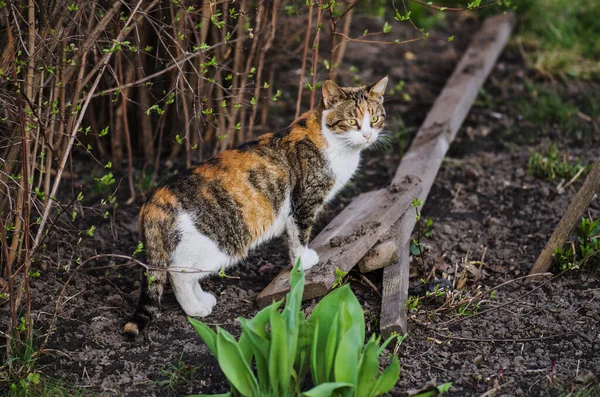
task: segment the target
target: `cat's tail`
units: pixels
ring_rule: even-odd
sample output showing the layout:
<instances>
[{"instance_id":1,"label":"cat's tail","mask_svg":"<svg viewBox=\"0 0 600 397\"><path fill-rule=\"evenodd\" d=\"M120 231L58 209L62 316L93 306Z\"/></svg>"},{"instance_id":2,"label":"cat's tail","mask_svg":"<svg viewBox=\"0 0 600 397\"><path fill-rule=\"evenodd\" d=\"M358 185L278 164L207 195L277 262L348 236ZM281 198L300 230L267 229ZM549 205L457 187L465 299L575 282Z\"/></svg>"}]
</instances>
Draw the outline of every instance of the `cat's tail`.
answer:
<instances>
[{"instance_id":1,"label":"cat's tail","mask_svg":"<svg viewBox=\"0 0 600 397\"><path fill-rule=\"evenodd\" d=\"M158 312L163 291L167 276L167 269L170 262L171 246L170 241L173 237L173 229L176 213L176 204L175 199L165 203L164 195L171 194L166 188L160 188L142 208L140 212L139 226L144 236L148 267L143 269L141 291L137 308L130 320L124 325L124 333L130 337L135 337L144 329Z\"/></svg>"}]
</instances>

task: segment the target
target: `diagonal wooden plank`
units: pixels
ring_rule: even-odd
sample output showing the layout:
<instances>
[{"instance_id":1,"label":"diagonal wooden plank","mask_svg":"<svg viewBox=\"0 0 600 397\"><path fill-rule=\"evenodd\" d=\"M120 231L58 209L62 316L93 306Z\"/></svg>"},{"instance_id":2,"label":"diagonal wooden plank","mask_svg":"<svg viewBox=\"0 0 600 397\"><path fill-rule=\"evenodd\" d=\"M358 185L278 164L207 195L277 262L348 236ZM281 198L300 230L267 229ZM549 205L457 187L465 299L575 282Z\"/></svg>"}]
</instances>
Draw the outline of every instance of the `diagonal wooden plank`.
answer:
<instances>
[{"instance_id":1,"label":"diagonal wooden plank","mask_svg":"<svg viewBox=\"0 0 600 397\"><path fill-rule=\"evenodd\" d=\"M359 196L328 224L325 228L310 244L310 248L315 249L319 255L320 262L307 272L304 294L304 300L324 295L329 291L336 279L335 268L348 272L409 208L414 198L419 197L421 190L418 179L407 177L388 189L383 189L366 193ZM275 300L282 299L289 290L289 277L290 267L281 272L257 297L258 307L263 307Z\"/></svg>"},{"instance_id":2,"label":"diagonal wooden plank","mask_svg":"<svg viewBox=\"0 0 600 397\"><path fill-rule=\"evenodd\" d=\"M459 62L443 90L439 95L412 143L410 148L403 158L392 183L402 180L409 174L421 179L422 189L420 199L425 202L445 155L470 109L479 91L508 40L515 22L515 17L513 12L487 18L482 27ZM387 267L384 273L383 287L384 291L396 291L384 294L382 301L381 322L381 333L388 334L392 332L406 333L406 323L405 306L408 295L408 273L409 261L405 252L398 253L399 261ZM404 252L407 248L416 222L416 217L408 213L400 219L393 229L395 245ZM365 270L375 270L373 266Z\"/></svg>"},{"instance_id":3,"label":"diagonal wooden plank","mask_svg":"<svg viewBox=\"0 0 600 397\"><path fill-rule=\"evenodd\" d=\"M530 272L531 275L546 272L552 263L555 249L562 247L573 229L580 220L589 206L595 194L600 188L600 157L594 165L583 184L574 197L543 250L540 254ZM534 277L533 280L540 278Z\"/></svg>"}]
</instances>

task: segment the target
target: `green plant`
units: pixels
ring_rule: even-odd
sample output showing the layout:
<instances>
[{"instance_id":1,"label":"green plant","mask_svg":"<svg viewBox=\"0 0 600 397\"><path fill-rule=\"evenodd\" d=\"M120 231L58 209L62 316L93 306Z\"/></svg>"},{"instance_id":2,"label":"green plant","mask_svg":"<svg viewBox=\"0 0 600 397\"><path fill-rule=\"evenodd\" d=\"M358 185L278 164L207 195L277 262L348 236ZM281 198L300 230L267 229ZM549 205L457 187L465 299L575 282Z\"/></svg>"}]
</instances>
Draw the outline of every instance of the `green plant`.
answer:
<instances>
[{"instance_id":1,"label":"green plant","mask_svg":"<svg viewBox=\"0 0 600 397\"><path fill-rule=\"evenodd\" d=\"M334 283L331 288L332 289L334 289L339 286L343 285L343 281L344 277L349 273L346 271L341 270L337 267L336 266L335 271L336 279Z\"/></svg>"},{"instance_id":2,"label":"green plant","mask_svg":"<svg viewBox=\"0 0 600 397\"><path fill-rule=\"evenodd\" d=\"M409 296L409 297L405 305L406 309L410 311L417 311L419 306L421 303L420 298L415 296Z\"/></svg>"},{"instance_id":3,"label":"green plant","mask_svg":"<svg viewBox=\"0 0 600 397\"><path fill-rule=\"evenodd\" d=\"M157 381L156 384L174 390L180 385L187 384L192 380L196 372L200 369L200 365L196 366L188 364L183 361L183 352L174 364L170 364L166 369L161 369L161 374L167 378L165 379Z\"/></svg>"},{"instance_id":4,"label":"green plant","mask_svg":"<svg viewBox=\"0 0 600 397\"><path fill-rule=\"evenodd\" d=\"M77 397L85 395L81 389L65 383L40 374L32 371L26 378L14 383L11 383L6 392L6 397Z\"/></svg>"},{"instance_id":5,"label":"green plant","mask_svg":"<svg viewBox=\"0 0 600 397\"><path fill-rule=\"evenodd\" d=\"M381 344L381 339L373 334L365 345L365 326L362 308L348 285L335 289L319 302L307 321L300 306L304 287L304 273L296 263L291 275L291 291L287 294L285 307L279 311L282 301L275 302L260 311L251 319L239 318L243 333L237 341L231 334L219 327L214 331L202 322L189 318L191 324L207 345L230 383L231 391L221 396L349 396L377 396L388 392L398 380L400 368L398 358L394 355L389 366L379 375L379 357L387 346L396 336L391 337ZM310 370L314 387L304 393L301 388Z\"/></svg>"},{"instance_id":6,"label":"green plant","mask_svg":"<svg viewBox=\"0 0 600 397\"><path fill-rule=\"evenodd\" d=\"M582 165L580 160L575 164L569 163L565 155L561 154L556 145L550 143L547 149L541 152L535 151L531 151L528 166L528 171L531 175L551 181L557 179L572 179L577 175L581 176L589 172L589 167Z\"/></svg>"},{"instance_id":7,"label":"green plant","mask_svg":"<svg viewBox=\"0 0 600 397\"><path fill-rule=\"evenodd\" d=\"M554 262L561 271L596 267L600 266L600 218L595 220L582 218L580 224L577 226L574 239L568 242L564 247L556 249L554 253Z\"/></svg>"}]
</instances>

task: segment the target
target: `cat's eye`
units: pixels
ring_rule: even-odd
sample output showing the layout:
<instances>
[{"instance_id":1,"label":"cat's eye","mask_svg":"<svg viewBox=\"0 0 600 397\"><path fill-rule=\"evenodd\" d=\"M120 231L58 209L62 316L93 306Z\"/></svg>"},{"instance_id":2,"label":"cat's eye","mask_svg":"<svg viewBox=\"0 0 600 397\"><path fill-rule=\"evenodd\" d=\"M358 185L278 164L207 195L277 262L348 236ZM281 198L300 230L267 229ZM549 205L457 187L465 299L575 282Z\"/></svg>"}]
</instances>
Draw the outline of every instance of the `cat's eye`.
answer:
<instances>
[{"instance_id":1,"label":"cat's eye","mask_svg":"<svg viewBox=\"0 0 600 397\"><path fill-rule=\"evenodd\" d=\"M371 119L371 123L373 124L377 123L380 119L380 116L372 116Z\"/></svg>"},{"instance_id":2,"label":"cat's eye","mask_svg":"<svg viewBox=\"0 0 600 397\"><path fill-rule=\"evenodd\" d=\"M352 126L356 126L357 125L357 121L354 119L349 119L345 121L349 124L348 125Z\"/></svg>"}]
</instances>

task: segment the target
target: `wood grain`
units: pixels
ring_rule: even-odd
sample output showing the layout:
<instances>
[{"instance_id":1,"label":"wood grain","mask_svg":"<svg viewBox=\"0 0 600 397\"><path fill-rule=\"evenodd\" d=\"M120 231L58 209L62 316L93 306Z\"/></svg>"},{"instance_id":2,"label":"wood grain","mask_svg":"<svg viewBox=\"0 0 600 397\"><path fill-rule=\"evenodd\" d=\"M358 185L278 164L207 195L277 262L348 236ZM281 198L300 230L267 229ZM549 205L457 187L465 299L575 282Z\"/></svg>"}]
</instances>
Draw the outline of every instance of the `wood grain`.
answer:
<instances>
[{"instance_id":1,"label":"wood grain","mask_svg":"<svg viewBox=\"0 0 600 397\"><path fill-rule=\"evenodd\" d=\"M407 317L405 305L408 299L408 289L403 286L408 285L409 275L409 266L411 258L410 253L410 242L400 251L402 256L399 258L398 265L389 266L384 269L384 279L387 281L383 283L382 301L385 305L382 304L380 326L380 332L385 338L394 332L402 335L407 332Z\"/></svg>"}]
</instances>

